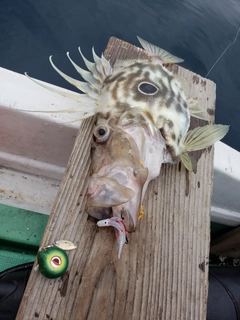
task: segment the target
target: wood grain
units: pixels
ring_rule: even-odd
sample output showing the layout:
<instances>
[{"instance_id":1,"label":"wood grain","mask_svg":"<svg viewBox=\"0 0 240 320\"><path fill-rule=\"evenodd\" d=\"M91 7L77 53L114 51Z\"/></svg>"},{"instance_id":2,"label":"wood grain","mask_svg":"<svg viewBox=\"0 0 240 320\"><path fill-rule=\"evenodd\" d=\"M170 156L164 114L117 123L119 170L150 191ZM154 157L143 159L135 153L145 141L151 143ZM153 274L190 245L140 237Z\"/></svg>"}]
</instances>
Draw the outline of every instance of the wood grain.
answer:
<instances>
[{"instance_id":1,"label":"wood grain","mask_svg":"<svg viewBox=\"0 0 240 320\"><path fill-rule=\"evenodd\" d=\"M135 233L130 235L128 245L124 245L121 259L117 259L118 247L113 231L109 228L97 228L95 220L91 218L84 212L90 160L90 148L91 132L94 119L84 121L81 127L51 214L42 242L42 247L59 239L71 240L78 246L77 250L69 253L69 275L68 286L60 279L52 280L44 278L40 273L32 271L18 314L17 320L50 319L64 320L107 319L164 319L189 319L205 319L208 287L208 268L210 221L210 211L213 171L213 148L202 152L199 156L197 173L188 173L181 165L164 165L159 177L150 184L144 203L145 215L140 221ZM181 67L174 66L173 70L186 78L189 84L190 96L198 99L208 118L212 123L215 106L215 84ZM116 38L111 38L104 55L113 62L118 58L144 57L145 53L138 48ZM63 284L66 295L61 295Z\"/></svg>"}]
</instances>

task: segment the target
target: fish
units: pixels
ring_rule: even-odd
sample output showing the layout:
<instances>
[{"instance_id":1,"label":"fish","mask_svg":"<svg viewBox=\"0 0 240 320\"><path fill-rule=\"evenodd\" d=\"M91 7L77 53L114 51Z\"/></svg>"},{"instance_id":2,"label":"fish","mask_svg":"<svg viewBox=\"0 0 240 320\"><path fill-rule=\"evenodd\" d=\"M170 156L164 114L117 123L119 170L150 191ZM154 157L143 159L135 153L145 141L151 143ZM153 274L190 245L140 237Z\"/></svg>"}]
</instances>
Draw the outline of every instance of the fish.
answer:
<instances>
[{"instance_id":1,"label":"fish","mask_svg":"<svg viewBox=\"0 0 240 320\"><path fill-rule=\"evenodd\" d=\"M127 234L129 233L126 231L126 227L124 222L122 218L119 219L118 217L112 217L111 219L107 219L101 220L98 221L97 224L99 227L106 227L110 226L114 227L116 237L119 245L118 258L120 259L121 254L123 245L124 243L128 243Z\"/></svg>"},{"instance_id":2,"label":"fish","mask_svg":"<svg viewBox=\"0 0 240 320\"><path fill-rule=\"evenodd\" d=\"M55 65L51 55L50 62L53 68L68 82L79 89L83 93L68 92L54 88L47 88L68 98L76 100L79 104L79 108L68 112L79 111L83 114L79 117L83 119L95 116L95 122L91 147L91 164L86 209L87 213L98 220L97 225L101 227L114 227L119 247L118 257L120 258L123 245L126 241L127 234L135 231L139 220L144 214L142 205L149 182L159 176L162 164L167 163L177 164L180 160L188 171L195 171L197 164L189 154L189 152L207 148L223 138L228 130L229 126L218 124L209 124L189 130L191 116L201 119L205 119L202 111L196 100L188 98L186 81L179 76L175 75L165 67L169 64L181 63L183 60L156 46L139 37L138 38L148 57L144 59L138 59L118 60L113 67L103 54L99 57L92 48L93 62L87 60L79 47L79 52L86 66L87 70L80 67L73 61L67 52L67 56L75 69L85 81L81 81L68 76Z\"/></svg>"}]
</instances>

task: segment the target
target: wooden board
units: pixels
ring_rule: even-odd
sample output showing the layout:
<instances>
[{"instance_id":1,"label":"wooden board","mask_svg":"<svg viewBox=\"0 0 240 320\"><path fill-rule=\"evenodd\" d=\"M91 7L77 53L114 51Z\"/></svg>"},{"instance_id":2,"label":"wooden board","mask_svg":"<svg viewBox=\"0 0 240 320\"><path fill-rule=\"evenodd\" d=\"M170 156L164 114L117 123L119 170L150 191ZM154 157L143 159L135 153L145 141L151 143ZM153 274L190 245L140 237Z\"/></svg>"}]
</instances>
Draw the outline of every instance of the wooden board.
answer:
<instances>
[{"instance_id":1,"label":"wooden board","mask_svg":"<svg viewBox=\"0 0 240 320\"><path fill-rule=\"evenodd\" d=\"M198 158L198 169L196 174L187 172L183 166L175 165L163 165L159 179L155 179L150 185L144 201L145 215L140 221L136 232L129 236L129 245L124 245L121 259L117 259L118 247L113 231L109 228L98 228L94 219L88 217L84 211L88 181L88 172L90 161L90 142L92 134L93 119L87 119L81 126L62 182L42 241L42 246L50 244L59 239L71 240L78 246L77 250L69 252L69 278L52 280L44 278L39 272L32 271L17 317L18 320L49 319L65 320L106 319L205 319L208 287L208 265L210 232L210 210L212 187L213 163L213 148L194 155ZM215 87L214 83L178 66L174 66L173 71L187 78L190 96L198 99L210 122L214 120L215 98ZM104 55L113 62L118 58L144 57L144 51L116 38L111 38ZM194 126L199 123L195 119Z\"/></svg>"}]
</instances>

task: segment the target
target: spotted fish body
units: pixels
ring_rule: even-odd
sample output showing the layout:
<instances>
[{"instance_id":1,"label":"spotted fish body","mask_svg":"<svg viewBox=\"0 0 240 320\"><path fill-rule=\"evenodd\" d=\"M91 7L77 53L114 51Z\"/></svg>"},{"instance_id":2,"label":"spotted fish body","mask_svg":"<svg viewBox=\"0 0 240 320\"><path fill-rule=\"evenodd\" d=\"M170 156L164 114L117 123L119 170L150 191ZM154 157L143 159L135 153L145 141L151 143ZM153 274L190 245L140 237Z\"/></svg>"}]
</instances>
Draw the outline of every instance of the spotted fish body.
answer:
<instances>
[{"instance_id":1,"label":"spotted fish body","mask_svg":"<svg viewBox=\"0 0 240 320\"><path fill-rule=\"evenodd\" d=\"M117 119L124 111L137 108L139 120L143 121L140 114L144 113L161 132L166 142L166 145L174 162L181 155L183 140L189 127L190 117L190 113L183 90L178 82L166 68L157 60L150 62L148 61L136 62L118 69L110 76L105 81L98 104L98 109L106 116ZM125 117L125 122L131 123L131 113ZM150 93L145 93L147 89Z\"/></svg>"},{"instance_id":2,"label":"spotted fish body","mask_svg":"<svg viewBox=\"0 0 240 320\"><path fill-rule=\"evenodd\" d=\"M208 147L220 139L226 134L228 127L221 125L207 125L188 132L190 121L190 115L203 119L201 111L193 100L188 100L184 90L184 81L174 75L164 67L163 63L177 63L183 61L167 52L139 38L142 45L148 54L148 59L139 60L117 61L116 66L113 68L103 55L99 58L93 50L94 63L89 61L80 53L89 71L84 70L75 64L68 55L72 64L86 82L76 80L63 73L50 61L55 70L69 82L81 90L85 94L67 93L57 89L58 93L79 101L83 119L96 114L95 126L93 130L92 153L92 161L89 181L88 196L86 211L92 216L105 222L98 226L114 226L116 230L121 229L121 238L116 234L120 246L119 251L120 255L125 238L124 232L133 232L137 226L138 218L142 216L142 202L149 182L160 174L161 163L175 163L181 160L189 171L195 166L188 155L189 151L199 150ZM116 228L116 223L121 223L121 227ZM121 228L123 223L126 228Z\"/></svg>"}]
</instances>

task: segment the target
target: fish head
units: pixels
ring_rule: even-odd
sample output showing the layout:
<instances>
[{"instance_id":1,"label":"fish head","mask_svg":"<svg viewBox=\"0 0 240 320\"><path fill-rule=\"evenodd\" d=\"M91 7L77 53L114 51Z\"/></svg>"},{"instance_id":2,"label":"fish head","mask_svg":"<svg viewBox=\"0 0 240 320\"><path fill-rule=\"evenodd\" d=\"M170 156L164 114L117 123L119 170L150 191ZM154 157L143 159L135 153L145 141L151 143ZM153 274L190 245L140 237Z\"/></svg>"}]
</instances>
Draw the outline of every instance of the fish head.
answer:
<instances>
[{"instance_id":1,"label":"fish head","mask_svg":"<svg viewBox=\"0 0 240 320\"><path fill-rule=\"evenodd\" d=\"M142 189L148 175L148 169L142 167L139 158L139 151L135 142L129 135L120 128L109 124L105 120L105 124L101 119L96 125L93 131L93 138L91 152L92 159L88 192L88 199L86 207L87 213L100 220L110 218L114 216L121 217L127 216L125 222L128 230L133 230L135 227L140 205ZM131 215L126 216L126 212L126 208L131 211ZM136 218L131 218L136 216Z\"/></svg>"},{"instance_id":2,"label":"fish head","mask_svg":"<svg viewBox=\"0 0 240 320\"><path fill-rule=\"evenodd\" d=\"M159 130L153 126L151 120L143 112L141 122L140 119L141 109L131 109L122 113L121 117L117 119L105 119L98 115L98 119L93 131L92 152L91 156L92 160L89 180L88 197L86 208L88 214L100 220L114 217L123 218L127 232L132 232L135 230L141 210L141 206L148 183L159 174L165 148L165 140L163 139ZM126 118L130 119L126 124Z\"/></svg>"}]
</instances>

